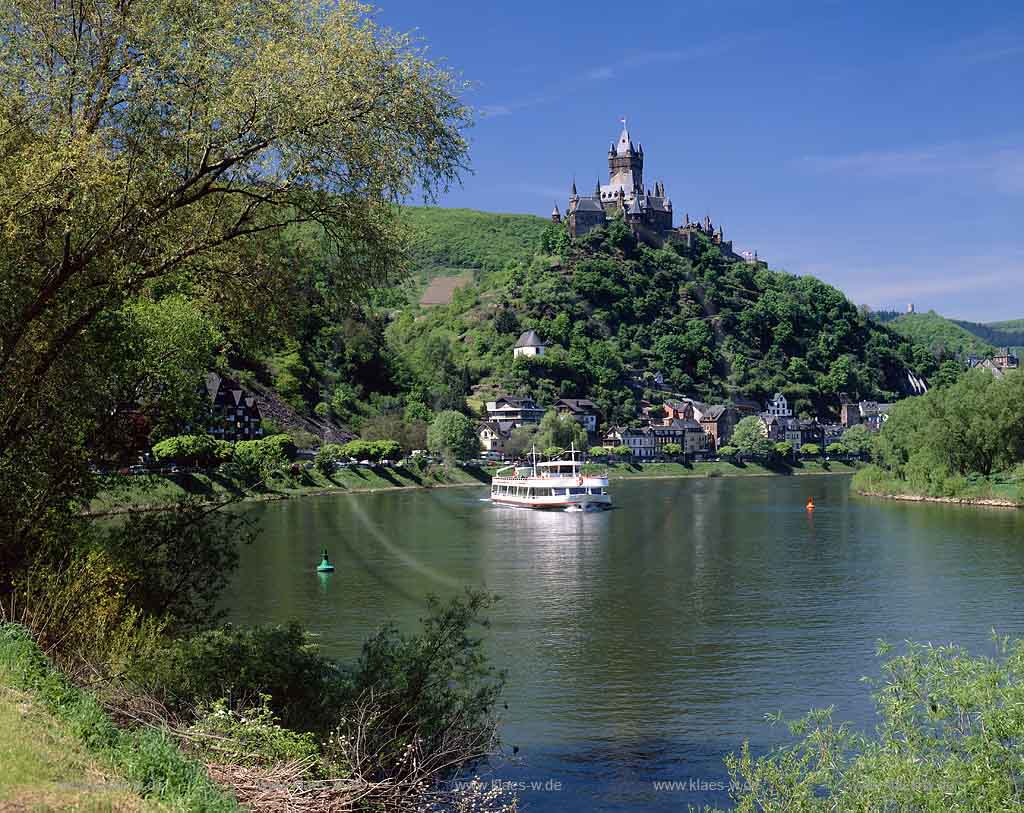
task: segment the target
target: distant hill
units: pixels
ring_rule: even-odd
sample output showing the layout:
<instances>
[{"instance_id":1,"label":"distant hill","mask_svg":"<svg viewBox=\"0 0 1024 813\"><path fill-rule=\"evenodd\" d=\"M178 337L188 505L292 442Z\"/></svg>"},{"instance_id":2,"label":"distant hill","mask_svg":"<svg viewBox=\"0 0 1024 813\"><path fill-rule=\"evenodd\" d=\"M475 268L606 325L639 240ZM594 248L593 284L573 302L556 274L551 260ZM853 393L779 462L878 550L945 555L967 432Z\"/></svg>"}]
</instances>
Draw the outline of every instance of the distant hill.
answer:
<instances>
[{"instance_id":1,"label":"distant hill","mask_svg":"<svg viewBox=\"0 0 1024 813\"><path fill-rule=\"evenodd\" d=\"M434 207L409 207L403 210L403 219L412 229L412 271L429 279L435 276L470 271L495 271L503 269L509 261L529 261L549 221L536 216L515 214L500 214L464 209L449 209Z\"/></svg>"},{"instance_id":2,"label":"distant hill","mask_svg":"<svg viewBox=\"0 0 1024 813\"><path fill-rule=\"evenodd\" d=\"M946 318L932 311L924 313L907 313L885 320L885 324L893 330L936 353L941 351L947 354L962 356L971 355L990 355L994 348L976 333L965 328L964 324Z\"/></svg>"},{"instance_id":3,"label":"distant hill","mask_svg":"<svg viewBox=\"0 0 1024 813\"><path fill-rule=\"evenodd\" d=\"M991 345L998 347L1006 347L1015 348L1018 353L1024 350L1024 319L987 323L979 323L956 320L957 325Z\"/></svg>"}]
</instances>

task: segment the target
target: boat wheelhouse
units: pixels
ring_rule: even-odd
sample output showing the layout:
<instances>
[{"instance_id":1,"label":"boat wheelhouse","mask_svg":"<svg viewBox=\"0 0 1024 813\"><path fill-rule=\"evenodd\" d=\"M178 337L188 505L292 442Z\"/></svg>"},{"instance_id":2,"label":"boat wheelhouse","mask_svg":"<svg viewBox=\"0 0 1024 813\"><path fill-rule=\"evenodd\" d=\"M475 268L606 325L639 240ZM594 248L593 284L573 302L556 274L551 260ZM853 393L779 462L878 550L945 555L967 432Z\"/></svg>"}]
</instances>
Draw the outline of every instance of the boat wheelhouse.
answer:
<instances>
[{"instance_id":1,"label":"boat wheelhouse","mask_svg":"<svg viewBox=\"0 0 1024 813\"><path fill-rule=\"evenodd\" d=\"M596 475L583 473L582 453L572 448L550 461L538 462L536 450L530 455L530 464L523 466L508 466L498 470L492 478L491 489L491 500L496 503L539 509L564 510L596 510L611 507L611 499L608 493L608 482L607 473Z\"/></svg>"}]
</instances>

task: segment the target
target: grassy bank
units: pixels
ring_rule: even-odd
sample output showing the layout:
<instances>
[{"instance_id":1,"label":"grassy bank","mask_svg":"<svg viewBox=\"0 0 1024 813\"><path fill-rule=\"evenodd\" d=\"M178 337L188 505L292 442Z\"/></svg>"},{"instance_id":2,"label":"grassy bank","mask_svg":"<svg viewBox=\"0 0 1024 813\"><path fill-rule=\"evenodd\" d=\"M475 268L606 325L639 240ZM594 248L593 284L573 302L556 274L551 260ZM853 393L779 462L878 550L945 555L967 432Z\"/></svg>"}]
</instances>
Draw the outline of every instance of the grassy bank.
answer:
<instances>
[{"instance_id":1,"label":"grassy bank","mask_svg":"<svg viewBox=\"0 0 1024 813\"><path fill-rule=\"evenodd\" d=\"M855 475L851 486L856 492L863 495L911 501L935 502L970 505L984 505L1014 507L1024 507L1024 479L1014 474L998 474L986 477L978 475L967 477L946 478L940 486L925 488L906 480L901 480L874 464L865 467Z\"/></svg>"},{"instance_id":2,"label":"grassy bank","mask_svg":"<svg viewBox=\"0 0 1024 813\"><path fill-rule=\"evenodd\" d=\"M159 810L199 810L221 813L238 810L236 803L209 780L203 766L185 756L165 732L150 727L129 731L116 726L93 696L73 685L48 662L22 626L3 623L0 627L0 761L0 808L22 810L75 810L98 811Z\"/></svg>"},{"instance_id":3,"label":"grassy bank","mask_svg":"<svg viewBox=\"0 0 1024 813\"><path fill-rule=\"evenodd\" d=\"M98 514L121 511L155 509L172 504L183 497L192 496L214 501L241 497L248 500L272 500L327 493L356 493L398 488L421 488L484 484L489 482L489 472L482 469L435 466L420 473L406 467L350 467L325 475L315 469L304 470L297 476L283 475L257 487L251 487L238 479L215 473L197 473L170 475L109 476L102 481L100 494L90 503L89 512Z\"/></svg>"},{"instance_id":4,"label":"grassy bank","mask_svg":"<svg viewBox=\"0 0 1024 813\"><path fill-rule=\"evenodd\" d=\"M838 462L803 461L795 466L781 463L768 466L755 462L735 463L723 462L677 463L613 463L608 465L609 479L650 478L722 477L778 476L836 474L851 474L858 470L858 465Z\"/></svg>"}]
</instances>

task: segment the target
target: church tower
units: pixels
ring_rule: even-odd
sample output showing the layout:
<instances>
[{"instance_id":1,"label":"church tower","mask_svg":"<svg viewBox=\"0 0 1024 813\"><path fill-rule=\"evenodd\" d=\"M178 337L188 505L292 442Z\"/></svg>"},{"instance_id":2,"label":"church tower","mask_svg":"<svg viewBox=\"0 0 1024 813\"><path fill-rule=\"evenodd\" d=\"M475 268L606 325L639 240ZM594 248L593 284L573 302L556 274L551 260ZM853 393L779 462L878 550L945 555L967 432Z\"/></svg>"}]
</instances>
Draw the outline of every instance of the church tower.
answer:
<instances>
[{"instance_id":1,"label":"church tower","mask_svg":"<svg viewBox=\"0 0 1024 813\"><path fill-rule=\"evenodd\" d=\"M623 127L617 142L611 145L608 155L610 186L623 188L628 194L632 192L643 193L643 146L634 147L624 120Z\"/></svg>"}]
</instances>

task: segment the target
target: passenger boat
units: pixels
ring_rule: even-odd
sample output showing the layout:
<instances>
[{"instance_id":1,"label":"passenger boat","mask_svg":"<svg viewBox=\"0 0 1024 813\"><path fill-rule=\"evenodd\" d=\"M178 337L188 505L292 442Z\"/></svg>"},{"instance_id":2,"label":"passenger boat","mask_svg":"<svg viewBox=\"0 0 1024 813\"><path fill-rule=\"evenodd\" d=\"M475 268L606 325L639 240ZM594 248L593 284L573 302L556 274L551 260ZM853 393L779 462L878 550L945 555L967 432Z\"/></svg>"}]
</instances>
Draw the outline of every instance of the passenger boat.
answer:
<instances>
[{"instance_id":1,"label":"passenger boat","mask_svg":"<svg viewBox=\"0 0 1024 813\"><path fill-rule=\"evenodd\" d=\"M539 509L578 511L607 509L611 507L611 499L608 493L608 482L607 473L600 475L585 475L582 470L582 453L572 448L550 461L538 462L536 450L531 453L529 466L508 466L498 470L492 478L491 491L491 500L496 503Z\"/></svg>"}]
</instances>

